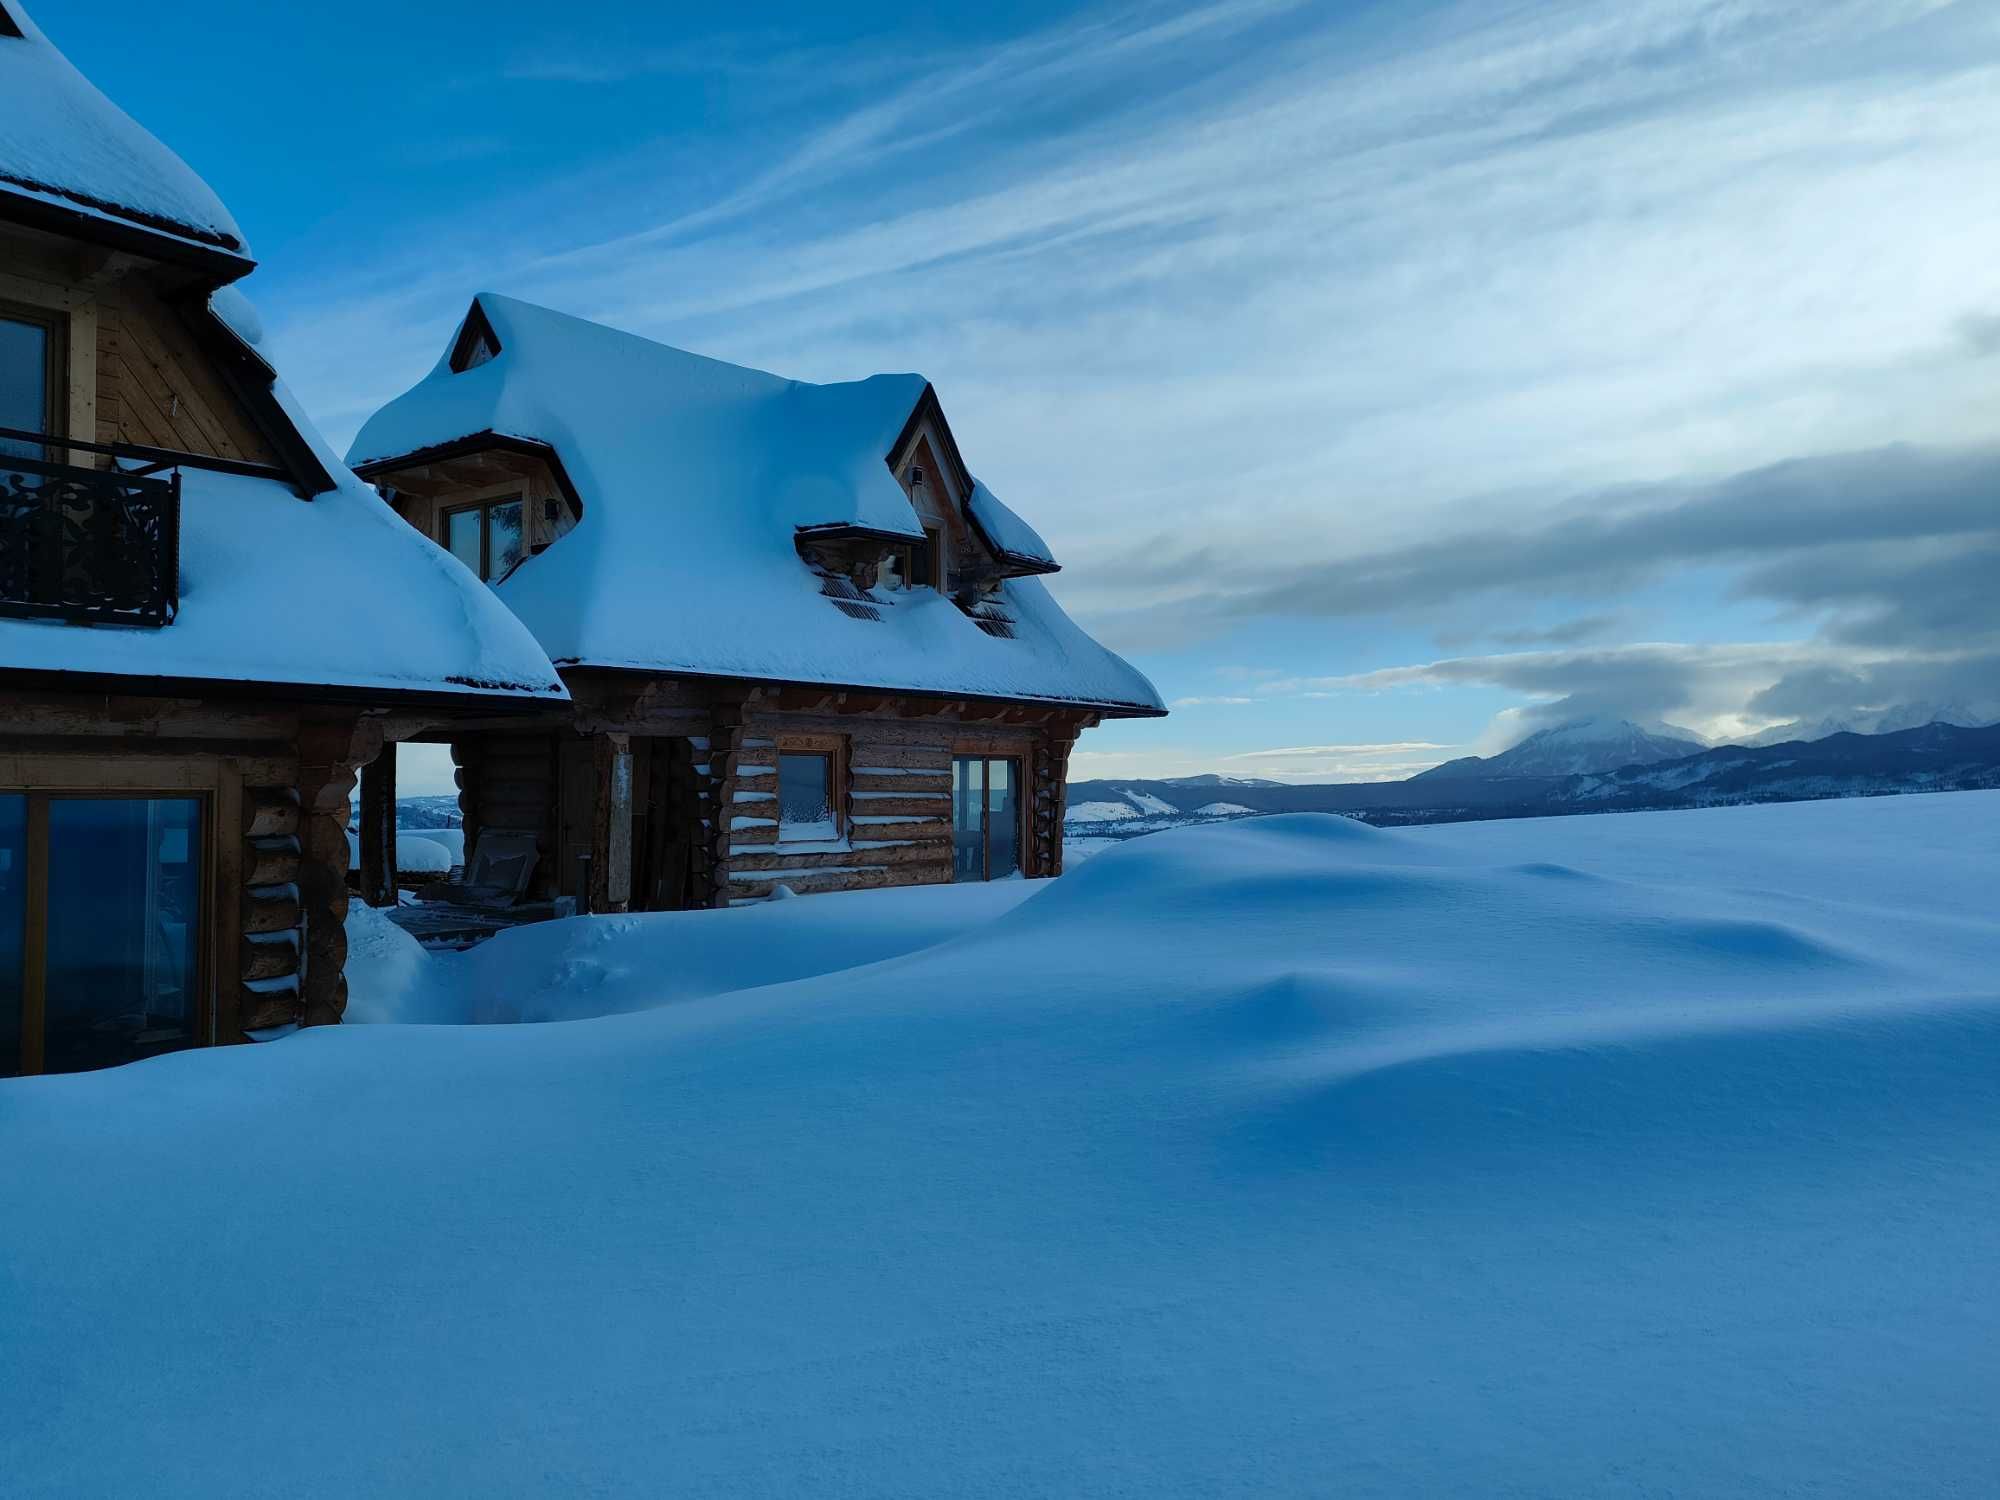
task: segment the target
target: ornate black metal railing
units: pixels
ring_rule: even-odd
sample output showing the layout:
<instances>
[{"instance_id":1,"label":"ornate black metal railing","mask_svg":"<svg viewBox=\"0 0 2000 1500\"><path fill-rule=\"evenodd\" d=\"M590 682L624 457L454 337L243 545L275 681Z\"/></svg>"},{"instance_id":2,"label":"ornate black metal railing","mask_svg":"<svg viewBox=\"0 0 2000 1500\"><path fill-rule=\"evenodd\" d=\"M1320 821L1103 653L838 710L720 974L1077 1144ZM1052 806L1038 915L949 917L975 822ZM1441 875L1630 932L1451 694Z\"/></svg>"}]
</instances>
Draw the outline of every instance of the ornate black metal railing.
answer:
<instances>
[{"instance_id":1,"label":"ornate black metal railing","mask_svg":"<svg viewBox=\"0 0 2000 1500\"><path fill-rule=\"evenodd\" d=\"M0 614L93 623L164 627L176 617L179 599L180 475L135 474L118 468L99 470L54 463L41 456L48 451L17 442L0 442ZM50 447L65 447L61 439L50 439Z\"/></svg>"}]
</instances>

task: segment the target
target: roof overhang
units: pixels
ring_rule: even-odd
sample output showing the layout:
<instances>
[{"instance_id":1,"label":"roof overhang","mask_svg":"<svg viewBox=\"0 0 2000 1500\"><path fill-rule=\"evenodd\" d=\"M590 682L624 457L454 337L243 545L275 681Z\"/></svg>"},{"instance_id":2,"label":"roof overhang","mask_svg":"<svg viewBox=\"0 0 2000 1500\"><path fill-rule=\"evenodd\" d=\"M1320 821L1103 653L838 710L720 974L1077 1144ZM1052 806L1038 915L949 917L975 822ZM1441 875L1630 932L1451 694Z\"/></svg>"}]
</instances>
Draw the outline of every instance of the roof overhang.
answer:
<instances>
[{"instance_id":1,"label":"roof overhang","mask_svg":"<svg viewBox=\"0 0 2000 1500\"><path fill-rule=\"evenodd\" d=\"M114 694L126 697L235 700L249 698L304 704L432 708L452 716L532 713L568 703L567 690L454 678L443 679L446 685L433 688L393 688L352 685L251 681L228 678L193 678L0 667L0 681L11 691L32 691L37 688L64 693Z\"/></svg>"},{"instance_id":2,"label":"roof overhang","mask_svg":"<svg viewBox=\"0 0 2000 1500\"><path fill-rule=\"evenodd\" d=\"M554 446L541 440L486 429L405 453L375 458L350 465L355 473L371 483L379 481L393 484L394 475L401 471L493 451L502 451L537 458L546 464L574 513L581 518L584 505Z\"/></svg>"},{"instance_id":3,"label":"roof overhang","mask_svg":"<svg viewBox=\"0 0 2000 1500\"><path fill-rule=\"evenodd\" d=\"M167 263L198 274L212 289L241 279L255 269L255 263L232 237L216 235L23 178L0 175L0 219Z\"/></svg>"},{"instance_id":4,"label":"roof overhang","mask_svg":"<svg viewBox=\"0 0 2000 1500\"><path fill-rule=\"evenodd\" d=\"M883 685L775 678L748 678L737 675L598 663L574 658L554 658L559 675L581 672L647 676L666 679L871 697L907 698L938 702L959 701L1039 709L1072 711L1107 717L1132 718L1160 718L1169 716L1165 707L1078 699L984 694L944 689L918 689Z\"/></svg>"}]
</instances>

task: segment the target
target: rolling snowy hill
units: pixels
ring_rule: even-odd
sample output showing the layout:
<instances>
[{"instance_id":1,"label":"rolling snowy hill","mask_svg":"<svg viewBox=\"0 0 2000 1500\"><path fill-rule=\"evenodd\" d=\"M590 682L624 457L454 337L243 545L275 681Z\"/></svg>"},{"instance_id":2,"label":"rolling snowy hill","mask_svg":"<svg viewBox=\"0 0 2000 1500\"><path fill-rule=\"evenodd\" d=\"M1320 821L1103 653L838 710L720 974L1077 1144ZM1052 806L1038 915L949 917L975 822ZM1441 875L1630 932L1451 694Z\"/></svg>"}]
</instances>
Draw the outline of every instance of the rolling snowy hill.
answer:
<instances>
[{"instance_id":1,"label":"rolling snowy hill","mask_svg":"<svg viewBox=\"0 0 2000 1500\"><path fill-rule=\"evenodd\" d=\"M10 1495L1148 1495L1980 1495L1999 1469L2000 919L1990 898L2000 793L1392 830L1299 816L1182 831L1123 847L999 910L981 887L826 896L738 911L572 919L496 938L474 984L520 1015L603 1016L559 1025L348 1025L93 1074L0 1081L0 1454ZM286 1402L225 1441L190 1441L188 1392Z\"/></svg>"},{"instance_id":2,"label":"rolling snowy hill","mask_svg":"<svg viewBox=\"0 0 2000 1500\"><path fill-rule=\"evenodd\" d=\"M1307 811L1338 812L1384 825L1557 815L1579 811L1621 811L2000 787L2000 725L1975 730L1933 724L1886 735L1834 734L1818 740L1757 747L1723 746L1681 757L1568 776L1422 776L1399 782L1238 788L1229 803L1256 813ZM1201 821L1212 814L1166 782L1096 782L1072 783L1068 828L1081 839L1125 838ZM1177 804L1173 814L1139 813L1138 798Z\"/></svg>"}]
</instances>

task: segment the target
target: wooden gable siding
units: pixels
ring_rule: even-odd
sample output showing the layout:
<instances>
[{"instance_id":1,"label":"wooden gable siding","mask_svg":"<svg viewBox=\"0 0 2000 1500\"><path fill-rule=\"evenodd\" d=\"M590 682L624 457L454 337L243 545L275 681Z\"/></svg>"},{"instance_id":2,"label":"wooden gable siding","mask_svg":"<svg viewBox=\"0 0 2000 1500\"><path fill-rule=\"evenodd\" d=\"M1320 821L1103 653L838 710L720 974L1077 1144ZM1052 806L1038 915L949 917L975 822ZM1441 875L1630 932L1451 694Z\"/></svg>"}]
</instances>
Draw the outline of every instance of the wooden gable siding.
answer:
<instances>
[{"instance_id":1,"label":"wooden gable siding","mask_svg":"<svg viewBox=\"0 0 2000 1500\"><path fill-rule=\"evenodd\" d=\"M0 235L0 299L57 314L63 330L67 399L62 414L63 435L103 442L132 442L233 459L276 464L278 458L250 413L228 388L180 315L151 284L146 269L125 258L91 253L48 237L9 232ZM72 462L99 466L109 460L77 453Z\"/></svg>"},{"instance_id":2,"label":"wooden gable siding","mask_svg":"<svg viewBox=\"0 0 2000 1500\"><path fill-rule=\"evenodd\" d=\"M249 415L221 379L178 314L141 283L129 277L106 289L97 301L96 338L97 425L98 441L138 443L273 465L280 459Z\"/></svg>"},{"instance_id":3,"label":"wooden gable siding","mask_svg":"<svg viewBox=\"0 0 2000 1500\"><path fill-rule=\"evenodd\" d=\"M911 493L911 469L921 467L925 476L925 503L917 504L913 495L912 504L925 525L942 529L947 583L978 563L978 545L965 515L965 499L955 480L937 460L927 425L922 426L896 469L896 476L906 493Z\"/></svg>"}]
</instances>

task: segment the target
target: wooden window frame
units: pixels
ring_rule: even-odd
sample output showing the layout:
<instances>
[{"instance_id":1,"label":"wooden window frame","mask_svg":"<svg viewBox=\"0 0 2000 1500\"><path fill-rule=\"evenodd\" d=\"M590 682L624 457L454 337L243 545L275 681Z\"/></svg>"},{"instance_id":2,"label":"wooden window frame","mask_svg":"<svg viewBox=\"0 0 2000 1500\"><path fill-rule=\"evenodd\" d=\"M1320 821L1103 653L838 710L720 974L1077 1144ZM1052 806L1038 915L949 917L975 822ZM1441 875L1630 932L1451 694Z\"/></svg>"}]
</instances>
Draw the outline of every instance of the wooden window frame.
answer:
<instances>
[{"instance_id":1,"label":"wooden window frame","mask_svg":"<svg viewBox=\"0 0 2000 1500\"><path fill-rule=\"evenodd\" d=\"M45 1065L49 835L50 800L193 799L200 801L201 867L196 879L201 901L196 942L196 978L190 1047L210 1046L234 1032L236 1011L231 995L224 995L221 978L236 971L241 933L242 785L240 768L227 760L208 763L165 758L153 763L141 758L0 756L0 795L26 797L23 985L18 1076L40 1076Z\"/></svg>"},{"instance_id":2,"label":"wooden window frame","mask_svg":"<svg viewBox=\"0 0 2000 1500\"><path fill-rule=\"evenodd\" d=\"M53 438L70 436L69 377L70 316L65 310L0 299L0 319L41 327L47 332L43 377L45 418L42 431Z\"/></svg>"},{"instance_id":3,"label":"wooden window frame","mask_svg":"<svg viewBox=\"0 0 2000 1500\"><path fill-rule=\"evenodd\" d=\"M828 758L828 798L833 817L836 840L847 837L851 825L848 813L850 757L846 736L831 734L781 734L774 737L772 767L778 844L819 842L811 839L786 840L784 832L781 758L786 755L820 755Z\"/></svg>"},{"instance_id":4,"label":"wooden window frame","mask_svg":"<svg viewBox=\"0 0 2000 1500\"><path fill-rule=\"evenodd\" d=\"M1030 797L1025 779L1030 755L1027 749L1017 746L998 747L989 743L961 742L951 748L953 796L956 792L956 763L962 759L978 759L982 764L980 795L981 799L982 883L992 882L992 815L985 763L1002 760L1011 762L1014 767L1015 813L1015 843L1018 869L1023 878L1034 878L1030 870L1029 819Z\"/></svg>"},{"instance_id":5,"label":"wooden window frame","mask_svg":"<svg viewBox=\"0 0 2000 1500\"><path fill-rule=\"evenodd\" d=\"M497 581L492 577L490 512L493 508L518 502L522 508L522 559L532 555L529 542L531 501L525 490L521 489L490 497L441 507L438 513L439 541L450 552L451 517L469 512L480 512L480 580L489 585Z\"/></svg>"}]
</instances>

